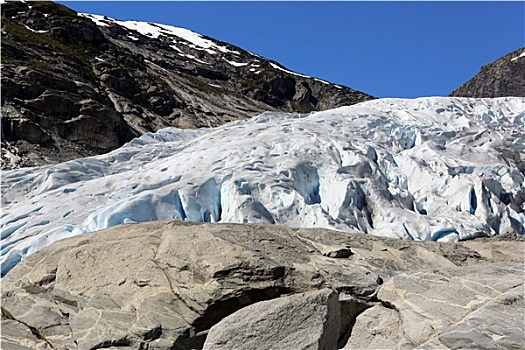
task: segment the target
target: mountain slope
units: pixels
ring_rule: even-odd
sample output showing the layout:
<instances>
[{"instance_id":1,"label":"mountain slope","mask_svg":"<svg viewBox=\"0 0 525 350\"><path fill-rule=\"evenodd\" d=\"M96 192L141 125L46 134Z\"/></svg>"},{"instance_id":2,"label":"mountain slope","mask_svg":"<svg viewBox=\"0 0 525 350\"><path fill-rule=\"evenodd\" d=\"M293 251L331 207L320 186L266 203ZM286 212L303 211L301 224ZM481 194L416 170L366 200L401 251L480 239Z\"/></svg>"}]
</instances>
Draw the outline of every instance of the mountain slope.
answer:
<instances>
[{"instance_id":1,"label":"mountain slope","mask_svg":"<svg viewBox=\"0 0 525 350\"><path fill-rule=\"evenodd\" d=\"M205 37L185 29L158 24L130 21L119 21L93 15L80 15L64 6L48 2L9 2L2 5L2 141L6 141L2 151L3 168L47 164L110 151L139 135L166 127L194 128L220 125L229 121L250 118L264 111L304 112L327 109L373 99L370 95L355 90L289 71L278 64L234 46Z\"/></svg>"},{"instance_id":2,"label":"mountain slope","mask_svg":"<svg viewBox=\"0 0 525 350\"><path fill-rule=\"evenodd\" d=\"M250 120L233 122L219 127L188 130L169 128L143 136L108 154L48 166L4 172L2 187L2 271L6 272L24 256L59 239L122 224L165 219L175 219L199 222L223 222L279 224L294 227L318 227L414 240L453 241L510 232L525 233L525 98L478 99L456 98L421 98L416 100L382 99L332 110L302 115L268 112Z\"/></svg>"},{"instance_id":3,"label":"mountain slope","mask_svg":"<svg viewBox=\"0 0 525 350\"><path fill-rule=\"evenodd\" d=\"M475 97L482 98L514 96L525 97L525 48L520 48L481 68L480 72L464 84L452 92L449 96L462 97Z\"/></svg>"}]
</instances>

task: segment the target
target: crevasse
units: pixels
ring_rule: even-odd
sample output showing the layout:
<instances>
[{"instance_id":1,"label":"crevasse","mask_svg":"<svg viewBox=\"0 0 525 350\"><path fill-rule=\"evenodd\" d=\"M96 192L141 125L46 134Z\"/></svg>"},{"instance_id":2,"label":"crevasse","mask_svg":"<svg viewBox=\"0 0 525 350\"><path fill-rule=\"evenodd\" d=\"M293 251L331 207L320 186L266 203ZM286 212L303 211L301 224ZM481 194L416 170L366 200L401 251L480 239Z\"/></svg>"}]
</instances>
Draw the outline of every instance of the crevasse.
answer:
<instances>
[{"instance_id":1,"label":"crevasse","mask_svg":"<svg viewBox=\"0 0 525 350\"><path fill-rule=\"evenodd\" d=\"M59 239L122 224L164 219L172 219L211 222L263 223L308 227L321 227L350 232L360 232L405 239L452 241L509 232L525 233L525 170L524 139L516 136L524 134L525 98L468 99L467 98L435 98L408 99L383 99L306 115L268 112L247 121L230 123L220 127L194 131L169 128L145 135L108 154L49 166L4 172L2 184L1 262L4 275L25 256Z\"/></svg>"}]
</instances>

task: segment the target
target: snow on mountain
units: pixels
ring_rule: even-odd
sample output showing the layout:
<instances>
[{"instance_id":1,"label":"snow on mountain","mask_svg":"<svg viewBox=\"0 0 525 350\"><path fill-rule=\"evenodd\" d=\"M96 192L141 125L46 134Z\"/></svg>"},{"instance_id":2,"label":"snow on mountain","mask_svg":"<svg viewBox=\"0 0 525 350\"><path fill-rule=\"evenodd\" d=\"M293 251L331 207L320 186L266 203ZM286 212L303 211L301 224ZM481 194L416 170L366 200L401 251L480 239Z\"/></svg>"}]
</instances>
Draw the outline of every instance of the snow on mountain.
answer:
<instances>
[{"instance_id":1,"label":"snow on mountain","mask_svg":"<svg viewBox=\"0 0 525 350\"><path fill-rule=\"evenodd\" d=\"M511 61L515 61L521 58L525 57L525 51L523 51L520 55L511 59Z\"/></svg>"},{"instance_id":2,"label":"snow on mountain","mask_svg":"<svg viewBox=\"0 0 525 350\"><path fill-rule=\"evenodd\" d=\"M311 76L306 75L290 71L290 70L285 69L274 63L270 62L270 65L274 68L286 73L301 77L306 78L311 78L324 84L329 84L331 83L324 80L323 80L311 77ZM336 87L340 88L341 87L336 85Z\"/></svg>"},{"instance_id":3,"label":"snow on mountain","mask_svg":"<svg viewBox=\"0 0 525 350\"><path fill-rule=\"evenodd\" d=\"M0 151L0 167L5 170L29 166L38 166L106 153L147 132L155 132L166 127L190 128L215 127L231 121L248 119L264 111L301 112L320 111L374 99L372 95L344 86L336 85L311 77L294 73L277 63L228 43L175 26L130 20L118 20L99 15L80 14L58 3L9 1L2 9L2 106L2 137Z\"/></svg>"},{"instance_id":4,"label":"snow on mountain","mask_svg":"<svg viewBox=\"0 0 525 350\"><path fill-rule=\"evenodd\" d=\"M90 14L79 14L95 22L99 26L108 26L111 24L117 24L128 29L136 31L143 35L155 38L162 36L174 36L182 39L189 43L190 47L203 50L211 54L215 54L216 50L226 53L240 54L239 52L230 50L223 46L218 45L212 41L204 38L203 36L190 30L183 28L168 25L153 23L138 21L120 21L105 16ZM181 42L182 45L187 43Z\"/></svg>"},{"instance_id":5,"label":"snow on mountain","mask_svg":"<svg viewBox=\"0 0 525 350\"><path fill-rule=\"evenodd\" d=\"M192 130L169 128L145 135L108 154L75 160L61 164L3 172L2 188L1 261L4 275L25 256L59 239L122 224L164 219L177 219L201 222L273 223L291 226L320 227L406 239L450 241L513 231L525 233L525 98L467 99L467 98L383 99L304 115L268 112L250 120L234 122L215 128Z\"/></svg>"}]
</instances>

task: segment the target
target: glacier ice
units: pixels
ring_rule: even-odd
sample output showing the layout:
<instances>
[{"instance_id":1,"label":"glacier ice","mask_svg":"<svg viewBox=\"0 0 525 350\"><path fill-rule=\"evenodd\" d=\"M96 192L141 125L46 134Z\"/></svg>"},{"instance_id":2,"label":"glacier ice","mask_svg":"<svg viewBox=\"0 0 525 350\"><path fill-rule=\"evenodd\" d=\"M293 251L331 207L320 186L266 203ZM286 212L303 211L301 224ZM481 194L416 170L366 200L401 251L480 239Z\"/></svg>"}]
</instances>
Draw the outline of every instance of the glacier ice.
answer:
<instances>
[{"instance_id":1,"label":"glacier ice","mask_svg":"<svg viewBox=\"0 0 525 350\"><path fill-rule=\"evenodd\" d=\"M476 99L431 97L415 99L382 99L310 114L264 113L250 120L233 122L216 128L189 130L169 128L145 135L108 154L52 165L3 172L2 182L1 251L2 274L6 273L25 256L59 239L116 225L163 219L175 219L202 222L249 222L309 227L320 227L406 239L452 241L513 231L525 234L525 98Z\"/></svg>"}]
</instances>

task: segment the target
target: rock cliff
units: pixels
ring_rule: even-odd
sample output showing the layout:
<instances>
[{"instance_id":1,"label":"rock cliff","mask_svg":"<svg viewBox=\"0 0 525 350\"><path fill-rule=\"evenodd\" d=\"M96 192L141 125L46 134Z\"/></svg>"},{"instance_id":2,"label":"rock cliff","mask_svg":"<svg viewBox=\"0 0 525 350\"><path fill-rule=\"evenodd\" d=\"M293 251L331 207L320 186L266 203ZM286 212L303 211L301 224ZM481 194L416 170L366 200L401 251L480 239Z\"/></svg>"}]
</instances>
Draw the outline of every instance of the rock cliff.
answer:
<instances>
[{"instance_id":1,"label":"rock cliff","mask_svg":"<svg viewBox=\"0 0 525 350\"><path fill-rule=\"evenodd\" d=\"M112 20L101 16L80 15L66 7L50 2L9 2L2 5L2 165L3 169L54 163L110 151L137 136L171 126L190 128L217 126L229 121L249 118L265 111L277 111L304 112L327 109L373 99L370 95L355 90L289 71L280 65L232 45L202 36L185 29L150 23Z\"/></svg>"},{"instance_id":2,"label":"rock cliff","mask_svg":"<svg viewBox=\"0 0 525 350\"><path fill-rule=\"evenodd\" d=\"M449 96L462 97L474 97L485 98L513 96L520 97L525 97L525 48L520 48L482 67L479 73L464 84L452 92Z\"/></svg>"}]
</instances>

